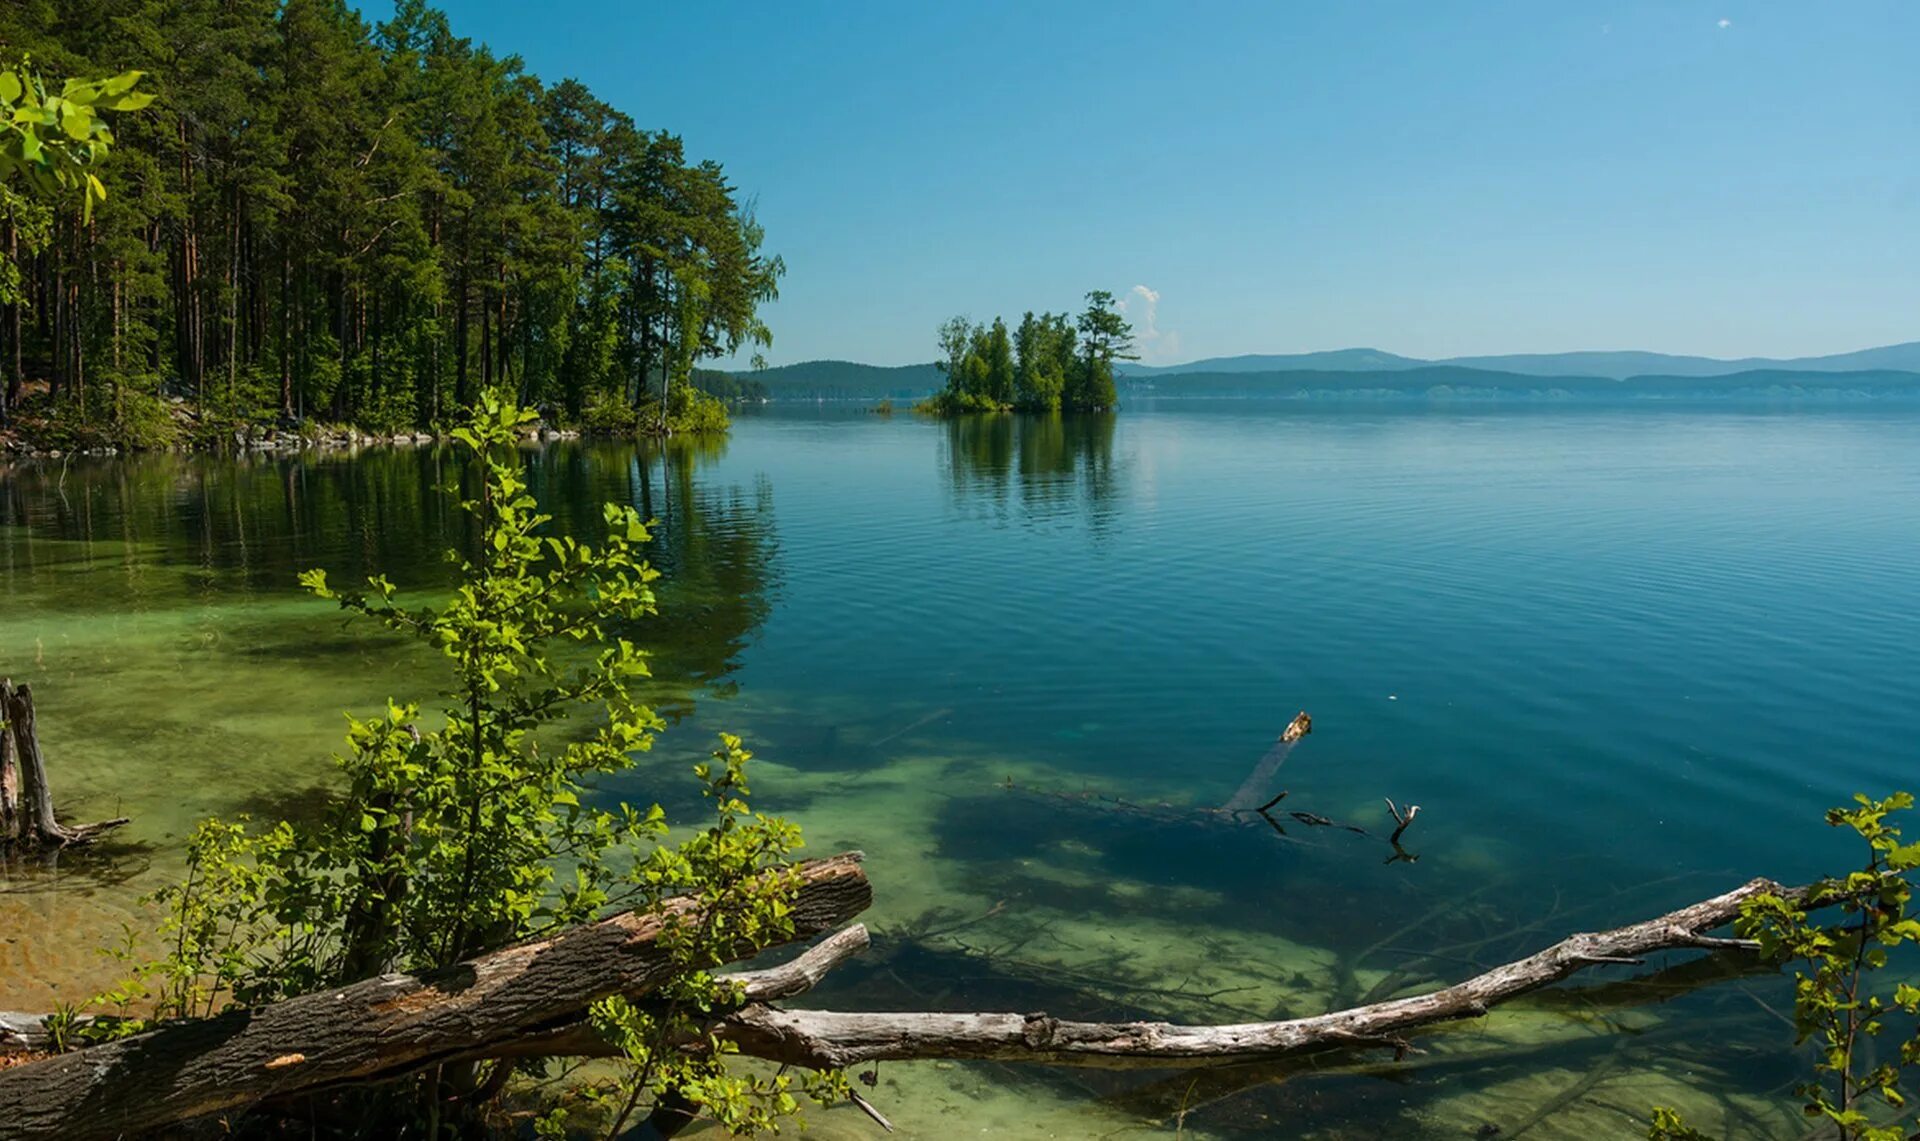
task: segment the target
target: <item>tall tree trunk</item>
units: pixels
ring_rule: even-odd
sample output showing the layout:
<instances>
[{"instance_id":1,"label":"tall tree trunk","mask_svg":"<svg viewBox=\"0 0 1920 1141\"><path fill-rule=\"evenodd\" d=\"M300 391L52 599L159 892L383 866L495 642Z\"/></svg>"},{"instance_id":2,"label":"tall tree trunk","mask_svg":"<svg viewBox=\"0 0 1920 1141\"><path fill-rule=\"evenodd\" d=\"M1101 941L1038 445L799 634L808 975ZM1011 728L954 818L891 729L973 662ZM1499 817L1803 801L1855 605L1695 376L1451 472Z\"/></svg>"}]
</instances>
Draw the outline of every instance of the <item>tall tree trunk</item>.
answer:
<instances>
[{"instance_id":1,"label":"tall tree trunk","mask_svg":"<svg viewBox=\"0 0 1920 1141\"><path fill-rule=\"evenodd\" d=\"M228 401L230 409L237 409L237 375L239 359L239 290L241 243L239 192L236 187L233 192L228 234L227 301L227 337L225 350L226 356Z\"/></svg>"},{"instance_id":2,"label":"tall tree trunk","mask_svg":"<svg viewBox=\"0 0 1920 1141\"><path fill-rule=\"evenodd\" d=\"M6 423L12 409L20 400L23 381L23 330L22 313L24 293L27 283L23 276L27 270L22 266L21 294L7 307L8 343L7 347L8 369L4 386L0 388L0 423ZM7 224L8 256L12 265L21 266L17 225L10 211Z\"/></svg>"},{"instance_id":3,"label":"tall tree trunk","mask_svg":"<svg viewBox=\"0 0 1920 1141\"><path fill-rule=\"evenodd\" d=\"M493 347L490 335L490 312L484 293L480 299L480 330L479 328L482 390L491 390L494 383L494 370Z\"/></svg>"},{"instance_id":4,"label":"tall tree trunk","mask_svg":"<svg viewBox=\"0 0 1920 1141\"><path fill-rule=\"evenodd\" d=\"M292 375L292 327L290 297L290 267L288 258L283 250L279 259L279 344L280 400L282 416L291 420L294 414Z\"/></svg>"},{"instance_id":5,"label":"tall tree trunk","mask_svg":"<svg viewBox=\"0 0 1920 1141\"><path fill-rule=\"evenodd\" d=\"M456 410L462 410L472 406L472 395L470 390L468 368L468 320L469 306L467 273L463 263L457 286L457 307L455 336L456 370L456 383L455 400Z\"/></svg>"}]
</instances>

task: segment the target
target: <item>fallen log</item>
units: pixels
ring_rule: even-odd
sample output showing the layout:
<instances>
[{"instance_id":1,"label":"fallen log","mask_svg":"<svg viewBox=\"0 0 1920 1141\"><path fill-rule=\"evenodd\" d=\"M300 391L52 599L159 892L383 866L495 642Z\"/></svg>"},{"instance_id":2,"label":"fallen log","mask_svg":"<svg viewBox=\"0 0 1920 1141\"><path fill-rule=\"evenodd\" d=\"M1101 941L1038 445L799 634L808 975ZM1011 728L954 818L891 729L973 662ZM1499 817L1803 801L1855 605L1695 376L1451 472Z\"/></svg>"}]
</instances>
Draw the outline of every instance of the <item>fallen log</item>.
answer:
<instances>
[{"instance_id":1,"label":"fallen log","mask_svg":"<svg viewBox=\"0 0 1920 1141\"><path fill-rule=\"evenodd\" d=\"M1756 879L1737 889L1644 922L1600 933L1575 934L1527 958L1508 963L1441 990L1298 1019L1233 1025L1191 1026L1149 1022L1093 1023L1061 1021L1042 1014L907 1012L841 1012L776 1008L766 1003L802 992L867 945L864 928L850 928L746 988L743 1007L721 1018L714 1029L745 1054L780 1063L826 1070L885 1060L944 1059L1019 1062L1106 1068L1197 1068L1279 1059L1354 1047L1408 1048L1403 1034L1425 1026L1484 1015L1496 1005L1599 965L1636 963L1654 952L1691 949L1752 951L1754 943L1705 934L1736 919L1746 900L1770 892L1797 899L1806 891ZM596 1056L614 1052L581 1018L538 1035L483 1047L467 1057Z\"/></svg>"},{"instance_id":2,"label":"fallen log","mask_svg":"<svg viewBox=\"0 0 1920 1141\"><path fill-rule=\"evenodd\" d=\"M1425 1025L1484 1015L1499 1003L1566 978L1595 965L1639 962L1648 953L1681 949L1753 949L1754 943L1705 934L1736 919L1745 901L1765 893L1802 894L1758 878L1738 889L1638 924L1594 934L1575 934L1533 955L1431 993L1375 1003L1321 1015L1272 1022L1213 1026L1188 1026L1154 1022L1094 1023L1061 1021L1042 1014L934 1013L849 1013L750 1006L725 1017L719 1030L746 1055L815 1068L835 1068L888 1059L976 1059L1114 1068L1186 1068L1231 1064L1351 1047L1383 1047L1406 1051L1405 1033Z\"/></svg>"},{"instance_id":3,"label":"fallen log","mask_svg":"<svg viewBox=\"0 0 1920 1141\"><path fill-rule=\"evenodd\" d=\"M468 1054L485 1043L519 1038L576 1016L590 1003L613 994L642 995L670 979L677 966L658 938L670 925L698 915L695 902L675 899L654 913L629 912L540 941L510 947L429 976L390 975L253 1009L234 1010L205 1020L169 1024L142 1035L0 1070L0 1140L113 1138L293 1094L403 1074ZM872 892L856 853L798 865L802 879L793 905L794 939L806 938L838 926L869 906ZM742 945L729 958L747 957L761 948Z\"/></svg>"},{"instance_id":4,"label":"fallen log","mask_svg":"<svg viewBox=\"0 0 1920 1141\"><path fill-rule=\"evenodd\" d=\"M438 978L388 976L335 991L192 1023L0 1071L0 1141L111 1136L296 1093L389 1077L434 1064L532 1056L602 1056L615 1052L585 1021L585 1006L611 993L646 994L671 968L653 942L662 918L629 914L476 960ZM803 992L868 944L863 926L842 931L780 968L738 975L744 1006L716 1017L709 1029L748 1055L777 1063L829 1070L885 1060L957 1059L1128 1069L1194 1069L1307 1057L1334 1051L1387 1047L1403 1058L1417 1029L1485 1015L1499 1004L1600 965L1643 963L1645 955L1671 950L1753 951L1755 943L1708 934L1738 917L1745 902L1768 892L1801 899L1807 891L1756 879L1734 890L1628 927L1569 936L1539 952L1430 993L1281 1021L1201 1027L1155 1022L1099 1023L1064 1021L1042 1014L789 1010L768 1004ZM871 891L853 856L809 864L796 915L797 935L825 929L866 907Z\"/></svg>"},{"instance_id":5,"label":"fallen log","mask_svg":"<svg viewBox=\"0 0 1920 1141\"><path fill-rule=\"evenodd\" d=\"M15 687L10 679L0 679L0 768L0 850L14 845L56 848L90 843L103 833L128 823L127 817L74 827L60 824L55 814L44 756L39 743L31 687L26 685Z\"/></svg>"}]
</instances>

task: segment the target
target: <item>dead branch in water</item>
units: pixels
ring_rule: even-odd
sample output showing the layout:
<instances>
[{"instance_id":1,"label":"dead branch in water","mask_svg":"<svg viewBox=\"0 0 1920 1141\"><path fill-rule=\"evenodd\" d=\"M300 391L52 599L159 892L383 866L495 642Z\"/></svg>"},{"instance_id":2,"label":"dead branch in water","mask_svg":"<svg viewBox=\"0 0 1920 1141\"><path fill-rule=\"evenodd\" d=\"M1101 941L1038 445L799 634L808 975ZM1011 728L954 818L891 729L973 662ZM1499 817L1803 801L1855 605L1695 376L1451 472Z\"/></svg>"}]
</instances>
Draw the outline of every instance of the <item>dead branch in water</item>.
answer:
<instances>
[{"instance_id":1,"label":"dead branch in water","mask_svg":"<svg viewBox=\"0 0 1920 1141\"><path fill-rule=\"evenodd\" d=\"M1305 1018L1223 1026L1186 1026L1156 1022L1092 1023L1060 1021L1043 1014L929 1013L853 1013L784 1010L757 1004L723 1018L719 1030L746 1054L781 1062L829 1069L877 1060L920 1058L986 1059L1114 1068L1166 1068L1222 1065L1352 1047L1383 1047L1403 1054L1410 1046L1403 1035L1426 1025L1485 1015L1493 1006L1597 965L1636 961L1653 952L1683 949L1752 949L1750 942L1707 935L1737 917L1744 902L1759 895L1787 891L1769 880L1757 879L1737 889L1638 924L1599 933L1573 935L1537 953L1437 991Z\"/></svg>"},{"instance_id":2,"label":"dead branch in water","mask_svg":"<svg viewBox=\"0 0 1920 1141\"><path fill-rule=\"evenodd\" d=\"M1252 810L1262 799L1269 784L1296 744L1311 732L1311 717L1304 710L1296 715L1279 736L1273 746L1255 767L1236 792L1222 807L1225 812L1234 813ZM1277 797L1264 807L1271 807Z\"/></svg>"},{"instance_id":3,"label":"dead branch in water","mask_svg":"<svg viewBox=\"0 0 1920 1141\"><path fill-rule=\"evenodd\" d=\"M15 687L10 679L0 679L0 851L18 848L58 848L89 843L104 833L128 823L126 817L79 826L61 825L55 814L44 754L39 743L31 688L25 684Z\"/></svg>"}]
</instances>

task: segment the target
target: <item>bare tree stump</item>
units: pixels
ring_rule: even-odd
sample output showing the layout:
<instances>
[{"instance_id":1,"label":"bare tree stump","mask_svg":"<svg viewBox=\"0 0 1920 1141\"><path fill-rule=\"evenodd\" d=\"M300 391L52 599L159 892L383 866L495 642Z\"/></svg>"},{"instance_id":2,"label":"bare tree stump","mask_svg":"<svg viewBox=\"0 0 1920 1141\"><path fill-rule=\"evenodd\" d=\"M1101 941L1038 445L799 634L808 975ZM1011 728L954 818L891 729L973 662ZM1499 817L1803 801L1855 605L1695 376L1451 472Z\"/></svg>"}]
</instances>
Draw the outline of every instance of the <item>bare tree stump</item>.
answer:
<instances>
[{"instance_id":1,"label":"bare tree stump","mask_svg":"<svg viewBox=\"0 0 1920 1141\"><path fill-rule=\"evenodd\" d=\"M20 776L18 754L10 724L14 690L10 679L0 679L0 849L4 849L18 840L21 834Z\"/></svg>"},{"instance_id":2,"label":"bare tree stump","mask_svg":"<svg viewBox=\"0 0 1920 1141\"><path fill-rule=\"evenodd\" d=\"M61 825L56 816L43 753L39 744L31 686L14 686L9 679L0 680L0 718L7 725L0 748L0 842L17 846L63 847L90 843L100 835L129 822L126 817L74 827Z\"/></svg>"}]
</instances>

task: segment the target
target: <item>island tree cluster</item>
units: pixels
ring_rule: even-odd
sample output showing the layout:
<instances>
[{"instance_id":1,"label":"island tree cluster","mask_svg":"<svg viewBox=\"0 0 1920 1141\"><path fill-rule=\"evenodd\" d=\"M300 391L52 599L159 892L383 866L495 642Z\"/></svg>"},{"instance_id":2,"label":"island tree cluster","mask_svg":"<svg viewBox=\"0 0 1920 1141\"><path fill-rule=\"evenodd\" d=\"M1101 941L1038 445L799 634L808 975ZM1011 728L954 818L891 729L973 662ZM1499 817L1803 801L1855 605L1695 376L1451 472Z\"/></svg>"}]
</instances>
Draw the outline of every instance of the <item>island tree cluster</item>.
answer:
<instances>
[{"instance_id":1,"label":"island tree cluster","mask_svg":"<svg viewBox=\"0 0 1920 1141\"><path fill-rule=\"evenodd\" d=\"M770 344L758 307L775 296L784 265L762 249L763 229L718 162L694 160L678 136L644 128L573 79L547 85L512 58L455 34L445 16L419 0L400 0L390 18L374 24L341 0L22 0L0 28L0 60L52 77L146 72L153 104L114 116L112 150L91 171L109 189L104 201L47 202L16 181L0 191L0 252L11 268L0 299L0 418L42 379L58 407L86 417L136 418L171 393L227 419L316 416L393 429L441 422L491 388L569 415L617 406L642 423L661 423L683 406L696 361Z\"/></svg>"},{"instance_id":2,"label":"island tree cluster","mask_svg":"<svg viewBox=\"0 0 1920 1141\"><path fill-rule=\"evenodd\" d=\"M1115 361L1137 359L1132 350L1132 330L1111 292L1098 290L1087 293L1087 306L1077 318L1064 314L1027 312L1011 335L1004 319L996 317L990 325L975 323L960 315L940 326L941 370L947 378L946 388L929 402L929 409L946 414L982 411L1101 411L1118 405L1113 373Z\"/></svg>"}]
</instances>

